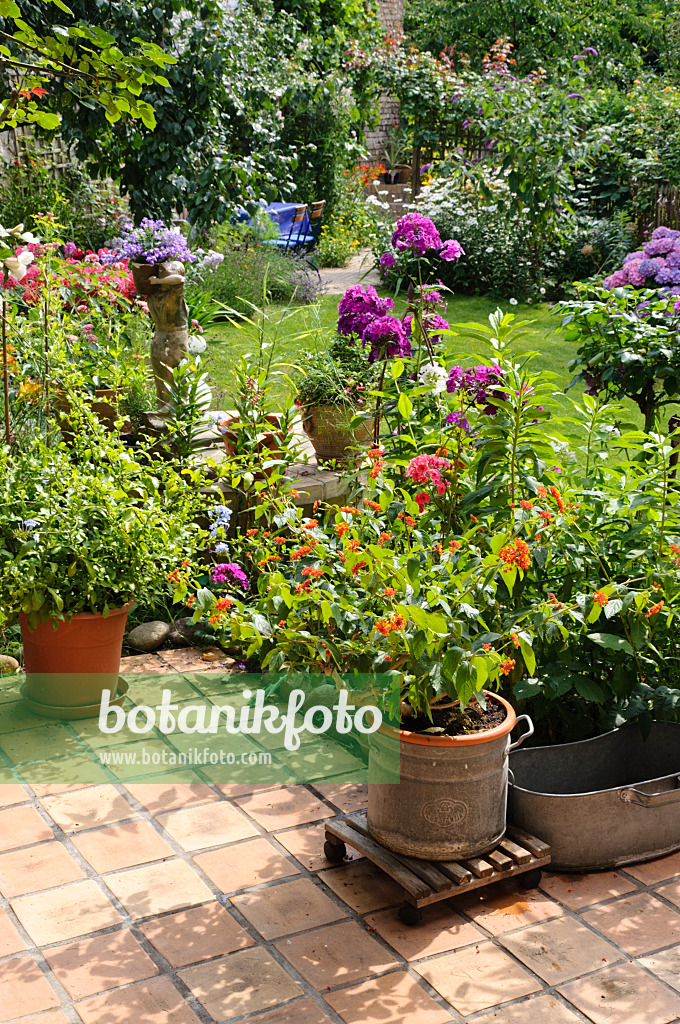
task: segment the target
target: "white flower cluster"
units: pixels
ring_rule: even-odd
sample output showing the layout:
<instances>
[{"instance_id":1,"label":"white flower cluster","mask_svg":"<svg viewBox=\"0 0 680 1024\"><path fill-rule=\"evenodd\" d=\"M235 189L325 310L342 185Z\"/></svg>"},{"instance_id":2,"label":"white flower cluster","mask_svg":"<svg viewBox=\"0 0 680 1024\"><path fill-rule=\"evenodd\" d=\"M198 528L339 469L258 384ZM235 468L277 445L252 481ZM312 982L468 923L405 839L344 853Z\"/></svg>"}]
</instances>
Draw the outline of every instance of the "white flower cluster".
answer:
<instances>
[{"instance_id":1,"label":"white flower cluster","mask_svg":"<svg viewBox=\"0 0 680 1024\"><path fill-rule=\"evenodd\" d=\"M445 367L434 363L428 363L421 367L420 374L420 384L431 389L434 395L443 394L446 390L446 383L448 376L448 372Z\"/></svg>"}]
</instances>

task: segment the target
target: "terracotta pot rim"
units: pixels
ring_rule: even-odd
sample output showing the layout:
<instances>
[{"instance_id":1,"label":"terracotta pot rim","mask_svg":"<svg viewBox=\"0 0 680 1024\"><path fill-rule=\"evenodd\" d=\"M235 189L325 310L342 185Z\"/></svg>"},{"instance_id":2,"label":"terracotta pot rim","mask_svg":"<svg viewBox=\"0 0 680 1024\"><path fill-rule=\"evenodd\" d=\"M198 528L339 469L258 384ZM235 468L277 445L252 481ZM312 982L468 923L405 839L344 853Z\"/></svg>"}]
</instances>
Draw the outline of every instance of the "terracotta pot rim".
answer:
<instances>
[{"instance_id":1,"label":"terracotta pot rim","mask_svg":"<svg viewBox=\"0 0 680 1024\"><path fill-rule=\"evenodd\" d=\"M81 612L75 613L67 620L57 620L67 624L75 620L82 621L87 620L104 619L103 612ZM136 601L130 599L125 605L114 608L110 608L106 619L110 619L111 617L129 613ZM27 620L28 614L20 611L19 616ZM39 625L43 625L52 621L52 616L44 622Z\"/></svg>"},{"instance_id":2,"label":"terracotta pot rim","mask_svg":"<svg viewBox=\"0 0 680 1024\"><path fill-rule=\"evenodd\" d=\"M433 736L395 728L388 725L381 726L381 731L387 734L398 736L401 742L417 745L440 747L455 747L470 746L493 741L510 733L516 724L516 713L511 704L497 693L484 690L484 695L498 701L506 709L506 718L501 724L489 730L455 736Z\"/></svg>"}]
</instances>

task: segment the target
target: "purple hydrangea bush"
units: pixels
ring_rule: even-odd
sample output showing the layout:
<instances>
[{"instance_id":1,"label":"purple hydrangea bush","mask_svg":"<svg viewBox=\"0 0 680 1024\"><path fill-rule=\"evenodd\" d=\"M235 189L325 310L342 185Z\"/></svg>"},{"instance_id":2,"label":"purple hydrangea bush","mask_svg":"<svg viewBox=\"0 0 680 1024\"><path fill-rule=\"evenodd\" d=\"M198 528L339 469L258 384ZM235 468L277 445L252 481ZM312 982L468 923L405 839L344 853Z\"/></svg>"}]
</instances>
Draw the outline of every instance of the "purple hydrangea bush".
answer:
<instances>
[{"instance_id":1,"label":"purple hydrangea bush","mask_svg":"<svg viewBox=\"0 0 680 1024\"><path fill-rule=\"evenodd\" d=\"M622 268L605 278L604 287L610 291L618 287L647 288L662 288L661 294L680 294L680 231L661 226L654 230L650 239L641 249L630 253L624 258Z\"/></svg>"}]
</instances>

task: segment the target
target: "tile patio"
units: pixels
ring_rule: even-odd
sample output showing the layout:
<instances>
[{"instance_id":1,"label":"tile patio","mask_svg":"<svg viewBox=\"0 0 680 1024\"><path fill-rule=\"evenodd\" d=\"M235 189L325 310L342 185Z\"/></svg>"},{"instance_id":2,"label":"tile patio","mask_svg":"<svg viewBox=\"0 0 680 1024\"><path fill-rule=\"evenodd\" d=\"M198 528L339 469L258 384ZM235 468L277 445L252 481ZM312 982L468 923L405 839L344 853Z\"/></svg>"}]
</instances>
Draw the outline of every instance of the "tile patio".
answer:
<instances>
[{"instance_id":1,"label":"tile patio","mask_svg":"<svg viewBox=\"0 0 680 1024\"><path fill-rule=\"evenodd\" d=\"M0 1024L460 1024L680 1024L680 854L614 872L577 876L545 874L540 889L527 892L511 881L427 908L421 927L407 928L395 918L401 891L363 859L331 867L322 857L323 819L364 806L364 787L339 782L299 786L237 782L209 785L187 771L185 784L158 773L153 781L108 778L101 785L59 785L48 778L32 786L12 784L11 761L24 748L4 743L0 742L0 892ZM143 660L143 671L187 672L190 687L215 669L195 652L168 652ZM77 736L60 737L55 757Z\"/></svg>"}]
</instances>

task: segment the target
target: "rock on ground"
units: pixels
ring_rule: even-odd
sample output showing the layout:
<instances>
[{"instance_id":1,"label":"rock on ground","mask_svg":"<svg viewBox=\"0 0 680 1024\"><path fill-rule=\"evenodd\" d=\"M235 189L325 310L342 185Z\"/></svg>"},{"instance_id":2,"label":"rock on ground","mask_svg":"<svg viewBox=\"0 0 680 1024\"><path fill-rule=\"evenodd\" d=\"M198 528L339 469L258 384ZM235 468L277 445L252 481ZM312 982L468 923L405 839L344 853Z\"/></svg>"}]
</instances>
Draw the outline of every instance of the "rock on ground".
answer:
<instances>
[{"instance_id":1,"label":"rock on ground","mask_svg":"<svg viewBox=\"0 0 680 1024\"><path fill-rule=\"evenodd\" d=\"M148 653L155 651L160 647L169 636L171 629L170 624L159 621L151 621L140 625L131 630L127 638L127 642L130 647L141 652Z\"/></svg>"}]
</instances>

